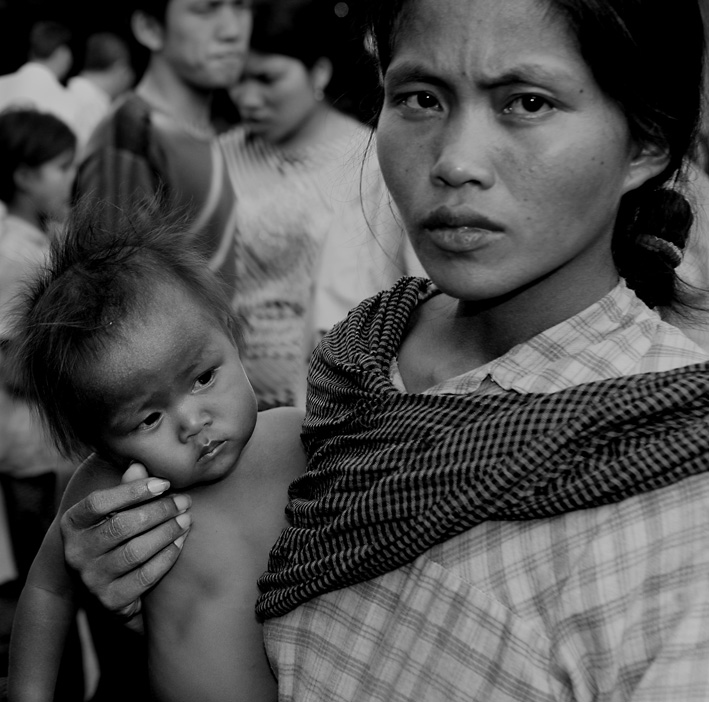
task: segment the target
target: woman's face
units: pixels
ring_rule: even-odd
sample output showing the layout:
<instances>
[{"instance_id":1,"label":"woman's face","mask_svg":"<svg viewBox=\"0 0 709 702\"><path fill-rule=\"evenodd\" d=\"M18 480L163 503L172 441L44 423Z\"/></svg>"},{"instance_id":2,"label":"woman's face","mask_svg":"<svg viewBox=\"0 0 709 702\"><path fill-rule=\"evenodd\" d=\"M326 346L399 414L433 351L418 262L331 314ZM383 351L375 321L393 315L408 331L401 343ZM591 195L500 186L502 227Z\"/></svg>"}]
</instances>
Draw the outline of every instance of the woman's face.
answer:
<instances>
[{"instance_id":1,"label":"woman's face","mask_svg":"<svg viewBox=\"0 0 709 702\"><path fill-rule=\"evenodd\" d=\"M411 0L385 78L385 100L378 127L378 153L386 182L402 215L414 247L427 272L443 291L462 300L480 301L543 290L543 303L553 305L574 295L584 307L605 294L618 278L611 258L611 238L620 197L662 169L665 155L635 146L621 111L601 92L565 26L538 0Z\"/></svg>"},{"instance_id":2,"label":"woman's face","mask_svg":"<svg viewBox=\"0 0 709 702\"><path fill-rule=\"evenodd\" d=\"M272 143L282 144L294 135L308 120L313 113L318 103L316 99L311 73L305 65L297 59L283 55L250 52L241 80L231 91L231 96L238 108L244 123L251 132Z\"/></svg>"}]
</instances>

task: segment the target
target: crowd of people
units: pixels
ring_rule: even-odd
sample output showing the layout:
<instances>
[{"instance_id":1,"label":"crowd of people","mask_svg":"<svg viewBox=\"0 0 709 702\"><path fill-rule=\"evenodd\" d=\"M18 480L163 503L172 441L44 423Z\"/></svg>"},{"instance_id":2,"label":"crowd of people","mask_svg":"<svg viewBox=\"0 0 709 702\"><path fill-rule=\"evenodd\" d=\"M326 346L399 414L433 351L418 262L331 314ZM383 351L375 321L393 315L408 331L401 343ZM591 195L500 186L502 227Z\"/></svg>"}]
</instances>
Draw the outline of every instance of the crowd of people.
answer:
<instances>
[{"instance_id":1,"label":"crowd of people","mask_svg":"<svg viewBox=\"0 0 709 702\"><path fill-rule=\"evenodd\" d=\"M94 700L350 702L592 700L603 702L696 701L709 698L709 421L709 182L697 147L705 98L705 41L700 2L556 0L370 0L361 41L381 76L381 97L375 127L342 112L327 93L335 67L319 29L320 5L304 0L135 0L130 27L149 57L136 83L120 44L97 38L86 66L71 80L70 34L54 23L33 30L30 63L0 81L0 102L13 95L0 117L0 194L6 209L0 234L0 348L3 391L26 424L17 437L69 466L70 481L23 559L7 681L10 702L71 699L85 691L64 691L78 610L86 611L101 672ZM82 79L109 97L72 113ZM59 112L20 92L20 84L47 98L49 78L62 95Z\"/></svg>"}]
</instances>

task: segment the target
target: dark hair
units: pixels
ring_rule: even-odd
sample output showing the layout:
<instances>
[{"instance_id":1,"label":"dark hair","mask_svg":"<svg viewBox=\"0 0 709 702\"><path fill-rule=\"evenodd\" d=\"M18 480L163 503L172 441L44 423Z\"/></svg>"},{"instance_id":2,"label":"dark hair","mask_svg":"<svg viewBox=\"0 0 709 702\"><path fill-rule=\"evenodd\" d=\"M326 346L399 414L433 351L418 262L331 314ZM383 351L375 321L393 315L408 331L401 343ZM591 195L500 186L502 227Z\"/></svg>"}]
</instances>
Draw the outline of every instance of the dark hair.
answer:
<instances>
[{"instance_id":1,"label":"dark hair","mask_svg":"<svg viewBox=\"0 0 709 702\"><path fill-rule=\"evenodd\" d=\"M20 108L9 108L0 113L0 199L7 203L11 202L16 193L15 174L19 166L38 167L69 150L75 151L77 142L75 134L63 121L51 114L32 109Z\"/></svg>"},{"instance_id":2,"label":"dark hair","mask_svg":"<svg viewBox=\"0 0 709 702\"><path fill-rule=\"evenodd\" d=\"M87 39L83 70L92 71L104 71L119 63L130 64L131 59L129 45L118 35L107 32L91 34Z\"/></svg>"},{"instance_id":3,"label":"dark hair","mask_svg":"<svg viewBox=\"0 0 709 702\"><path fill-rule=\"evenodd\" d=\"M634 139L641 144L659 146L667 151L669 162L664 171L622 198L614 233L613 254L619 273L649 306L681 305L686 299L683 286L675 274L676 259L668 245L646 247L642 243L655 236L681 249L685 247L693 218L691 208L684 197L675 189L681 178L682 165L691 154L698 131L703 93L704 40L702 17L697 0L682 0L673 4L663 0L544 0L550 12L562 17L576 40L580 51L600 87L623 111ZM382 76L391 60L410 0L370 0L368 10L368 38Z\"/></svg>"},{"instance_id":4,"label":"dark hair","mask_svg":"<svg viewBox=\"0 0 709 702\"><path fill-rule=\"evenodd\" d=\"M72 40L72 33L70 29L62 24L52 21L41 21L33 25L30 31L29 40L29 58L45 59L49 58L59 47L64 46L70 47Z\"/></svg>"},{"instance_id":5,"label":"dark hair","mask_svg":"<svg viewBox=\"0 0 709 702\"><path fill-rule=\"evenodd\" d=\"M58 449L65 456L80 456L87 447L95 449L96 419L91 413L92 399L81 383L86 369L104 349L119 337L127 321L141 316L152 300L151 292L162 285L179 286L236 342L238 327L225 286L209 269L206 262L189 243L186 218L171 216L154 204L123 214L109 231L96 224L102 208L111 206L85 196L75 207L62 235L53 239L48 262L35 279L29 282L15 312L10 347L10 361L14 379L20 391L40 413Z\"/></svg>"},{"instance_id":6,"label":"dark hair","mask_svg":"<svg viewBox=\"0 0 709 702\"><path fill-rule=\"evenodd\" d=\"M266 54L278 54L292 57L297 59L310 69L321 57L330 57L332 50L328 40L327 17L323 4L312 0L259 0L254 6L252 33L249 46L254 51Z\"/></svg>"},{"instance_id":7,"label":"dark hair","mask_svg":"<svg viewBox=\"0 0 709 702\"><path fill-rule=\"evenodd\" d=\"M164 24L168 5L173 0L132 0L131 5L131 12L142 12L156 19L162 24Z\"/></svg>"}]
</instances>

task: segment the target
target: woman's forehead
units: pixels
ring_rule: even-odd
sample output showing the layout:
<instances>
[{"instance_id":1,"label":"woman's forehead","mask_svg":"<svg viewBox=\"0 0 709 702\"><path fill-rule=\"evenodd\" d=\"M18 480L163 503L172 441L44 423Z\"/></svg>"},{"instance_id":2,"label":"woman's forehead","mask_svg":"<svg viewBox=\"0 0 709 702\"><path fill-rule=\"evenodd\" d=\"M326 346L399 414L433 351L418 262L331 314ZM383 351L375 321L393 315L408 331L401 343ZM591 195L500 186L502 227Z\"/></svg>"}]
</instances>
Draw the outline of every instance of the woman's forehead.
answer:
<instances>
[{"instance_id":1,"label":"woman's forehead","mask_svg":"<svg viewBox=\"0 0 709 702\"><path fill-rule=\"evenodd\" d=\"M586 65L577 48L577 44L568 27L558 14L549 12L547 3L537 0L411 0L395 34L391 60L386 72L402 62L434 71L453 72L464 77L474 66L474 71L481 80L501 80L516 71L518 65L535 67L539 73L548 70L558 73L568 67L574 70L579 69L585 79L588 73Z\"/></svg>"}]
</instances>

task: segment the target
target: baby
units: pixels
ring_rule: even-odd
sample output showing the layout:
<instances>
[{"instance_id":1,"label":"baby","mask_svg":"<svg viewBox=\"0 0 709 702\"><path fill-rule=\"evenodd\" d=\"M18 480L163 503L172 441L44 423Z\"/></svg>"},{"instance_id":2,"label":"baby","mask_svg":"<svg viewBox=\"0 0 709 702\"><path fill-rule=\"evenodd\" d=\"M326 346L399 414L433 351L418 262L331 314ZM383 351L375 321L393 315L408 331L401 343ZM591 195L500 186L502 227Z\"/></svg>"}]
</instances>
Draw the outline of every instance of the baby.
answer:
<instances>
[{"instance_id":1,"label":"baby","mask_svg":"<svg viewBox=\"0 0 709 702\"><path fill-rule=\"evenodd\" d=\"M25 392L39 409L56 444L66 455L93 449L103 460L78 469L65 495L59 512L33 565L18 606L12 634L9 691L11 701L52 700L66 632L75 614L79 592L64 562L59 520L65 510L95 489L116 486L130 463L142 463L150 474L192 497L193 525L177 565L145 596L143 609L151 690L158 701L275 700L277 687L263 650L261 625L254 614L258 576L266 569L268 551L284 525L288 484L305 469L300 439L301 411L287 407L257 414L255 398L240 361L235 320L222 286L186 243L183 233L172 224L158 224L139 214L119 232L97 231L86 212L74 216L60 242L53 244L49 264L28 290L15 329L13 356Z\"/></svg>"}]
</instances>

